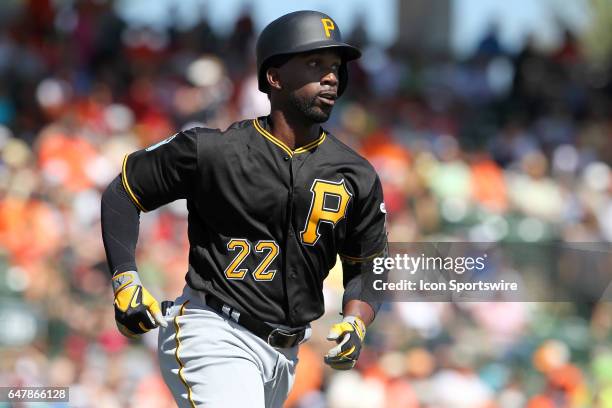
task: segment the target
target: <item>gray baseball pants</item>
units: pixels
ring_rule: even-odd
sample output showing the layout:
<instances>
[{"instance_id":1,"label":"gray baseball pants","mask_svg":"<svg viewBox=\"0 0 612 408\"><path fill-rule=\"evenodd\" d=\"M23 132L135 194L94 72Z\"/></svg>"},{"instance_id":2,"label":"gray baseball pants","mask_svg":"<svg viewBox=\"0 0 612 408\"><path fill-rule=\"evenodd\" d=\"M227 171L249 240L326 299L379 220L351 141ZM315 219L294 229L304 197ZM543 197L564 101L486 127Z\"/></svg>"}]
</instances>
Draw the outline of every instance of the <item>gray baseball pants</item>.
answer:
<instances>
[{"instance_id":1,"label":"gray baseball pants","mask_svg":"<svg viewBox=\"0 0 612 408\"><path fill-rule=\"evenodd\" d=\"M198 293L186 286L182 295L177 298L174 305L166 313L168 328L159 327L158 354L161 372L165 382L171 391L179 407L233 408L234 407L273 408L282 406L294 381L297 358L298 346L286 349L276 349L238 324L213 310L204 303Z\"/></svg>"}]
</instances>

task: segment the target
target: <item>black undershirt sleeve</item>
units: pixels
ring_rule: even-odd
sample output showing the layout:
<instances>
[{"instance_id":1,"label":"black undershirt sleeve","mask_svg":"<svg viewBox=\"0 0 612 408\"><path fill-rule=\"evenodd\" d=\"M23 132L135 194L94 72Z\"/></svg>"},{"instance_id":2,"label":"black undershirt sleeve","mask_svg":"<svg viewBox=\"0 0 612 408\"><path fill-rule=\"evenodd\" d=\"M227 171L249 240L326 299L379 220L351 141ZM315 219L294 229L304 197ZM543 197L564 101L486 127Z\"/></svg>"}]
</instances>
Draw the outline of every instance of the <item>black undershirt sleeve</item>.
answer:
<instances>
[{"instance_id":1,"label":"black undershirt sleeve","mask_svg":"<svg viewBox=\"0 0 612 408\"><path fill-rule=\"evenodd\" d=\"M348 235L339 254L343 264L343 282L344 286L343 307L351 300L358 300L367 302L372 308L375 313L379 310L381 303L376 294L371 293L371 281L373 277L373 258L385 256L387 248L386 219L382 185L377 175L372 179L367 193L359 195L359 200L354 204L353 212L349 217Z\"/></svg>"},{"instance_id":2,"label":"black undershirt sleeve","mask_svg":"<svg viewBox=\"0 0 612 408\"><path fill-rule=\"evenodd\" d=\"M344 287L345 291L343 296L342 305L343 309L350 300L359 300L368 303L376 316L382 304L382 295L371 290L374 277L383 281L388 281L388 270L380 275L373 275L373 259L358 263L343 261ZM382 257L387 257L387 249L378 255Z\"/></svg>"},{"instance_id":3,"label":"black undershirt sleeve","mask_svg":"<svg viewBox=\"0 0 612 408\"><path fill-rule=\"evenodd\" d=\"M102 196L101 205L101 224L103 241L109 268L111 275L118 271L137 270L135 259L135 251L139 233L140 212L128 195L122 183L120 175L109 184Z\"/></svg>"}]
</instances>

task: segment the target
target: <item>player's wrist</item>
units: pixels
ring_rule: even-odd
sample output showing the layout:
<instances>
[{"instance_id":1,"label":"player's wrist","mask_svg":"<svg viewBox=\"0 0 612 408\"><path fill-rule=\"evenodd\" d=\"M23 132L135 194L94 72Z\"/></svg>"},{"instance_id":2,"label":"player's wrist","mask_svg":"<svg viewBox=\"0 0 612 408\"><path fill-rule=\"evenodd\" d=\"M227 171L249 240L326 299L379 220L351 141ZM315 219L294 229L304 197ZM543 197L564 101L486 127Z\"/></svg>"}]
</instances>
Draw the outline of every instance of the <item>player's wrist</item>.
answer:
<instances>
[{"instance_id":1,"label":"player's wrist","mask_svg":"<svg viewBox=\"0 0 612 408\"><path fill-rule=\"evenodd\" d=\"M365 335L367 330L365 323L361 317L354 315L348 315L343 317L343 322L351 324L355 329L361 340L365 339Z\"/></svg>"},{"instance_id":2,"label":"player's wrist","mask_svg":"<svg viewBox=\"0 0 612 408\"><path fill-rule=\"evenodd\" d=\"M126 271L115 272L111 280L113 291L116 294L118 291L126 289L133 286L142 286L141 280L137 271L131 270Z\"/></svg>"}]
</instances>

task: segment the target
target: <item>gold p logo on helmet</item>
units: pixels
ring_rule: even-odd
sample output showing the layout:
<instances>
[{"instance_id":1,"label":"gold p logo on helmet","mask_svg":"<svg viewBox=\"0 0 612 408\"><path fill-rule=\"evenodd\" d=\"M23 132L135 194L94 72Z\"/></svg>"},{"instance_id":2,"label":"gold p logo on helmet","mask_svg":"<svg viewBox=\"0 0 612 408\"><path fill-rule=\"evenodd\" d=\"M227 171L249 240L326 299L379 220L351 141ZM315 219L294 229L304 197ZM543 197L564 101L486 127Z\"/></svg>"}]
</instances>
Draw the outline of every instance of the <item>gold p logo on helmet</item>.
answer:
<instances>
[{"instance_id":1,"label":"gold p logo on helmet","mask_svg":"<svg viewBox=\"0 0 612 408\"><path fill-rule=\"evenodd\" d=\"M322 18L321 20L323 27L325 31L326 37L328 37L328 39L331 35L331 31L333 31L335 30L335 26L333 21L331 19L327 18Z\"/></svg>"}]
</instances>

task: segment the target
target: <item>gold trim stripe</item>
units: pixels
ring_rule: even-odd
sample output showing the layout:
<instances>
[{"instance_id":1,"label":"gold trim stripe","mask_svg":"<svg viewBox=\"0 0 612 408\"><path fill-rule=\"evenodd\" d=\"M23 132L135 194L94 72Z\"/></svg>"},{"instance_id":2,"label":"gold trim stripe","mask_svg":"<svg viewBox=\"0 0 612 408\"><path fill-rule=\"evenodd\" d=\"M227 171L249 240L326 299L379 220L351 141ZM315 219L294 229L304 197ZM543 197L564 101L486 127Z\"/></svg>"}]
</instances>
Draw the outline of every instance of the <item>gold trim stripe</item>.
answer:
<instances>
[{"instance_id":1,"label":"gold trim stripe","mask_svg":"<svg viewBox=\"0 0 612 408\"><path fill-rule=\"evenodd\" d=\"M325 140L326 136L325 132L322 132L320 138L304 146L298 148L293 152L296 153L301 153L311 149L321 144Z\"/></svg>"},{"instance_id":2,"label":"gold trim stripe","mask_svg":"<svg viewBox=\"0 0 612 408\"><path fill-rule=\"evenodd\" d=\"M256 129L258 130L260 134L285 151L289 156L293 156L293 153L289 147L281 141L277 139L272 135L270 134L258 124L257 119L254 119L253 122Z\"/></svg>"},{"instance_id":3,"label":"gold trim stripe","mask_svg":"<svg viewBox=\"0 0 612 408\"><path fill-rule=\"evenodd\" d=\"M283 142L270 133L259 124L257 119L253 119L254 126L259 133L267 139L285 151L291 157L295 154L303 153L321 144L325 140L326 136L325 132L322 132L321 136L317 139L305 145L294 150L292 150Z\"/></svg>"},{"instance_id":4,"label":"gold trim stripe","mask_svg":"<svg viewBox=\"0 0 612 408\"><path fill-rule=\"evenodd\" d=\"M340 258L355 262L366 262L371 260L382 254L384 250L371 255L366 257L354 257L346 255L341 254L339 253Z\"/></svg>"},{"instance_id":5,"label":"gold trim stripe","mask_svg":"<svg viewBox=\"0 0 612 408\"><path fill-rule=\"evenodd\" d=\"M147 211L141 204L131 189L127 180L126 171L127 160L129 155L127 154L126 154L123 161L122 170L122 182L124 187L130 196L132 200L136 205L142 212L147 212Z\"/></svg>"},{"instance_id":6,"label":"gold trim stripe","mask_svg":"<svg viewBox=\"0 0 612 408\"><path fill-rule=\"evenodd\" d=\"M175 358L179 366L178 375L180 379L186 388L188 397L192 407L196 408L195 404L192 397L192 391L185 379L183 372L184 366L180 359L178 355L180 346L179 334L180 330L177 319L179 316L183 316L185 307L190 301L186 301L181 307L179 314L173 320L175 328L176 333L175 334L176 345L175 354Z\"/></svg>"}]
</instances>

